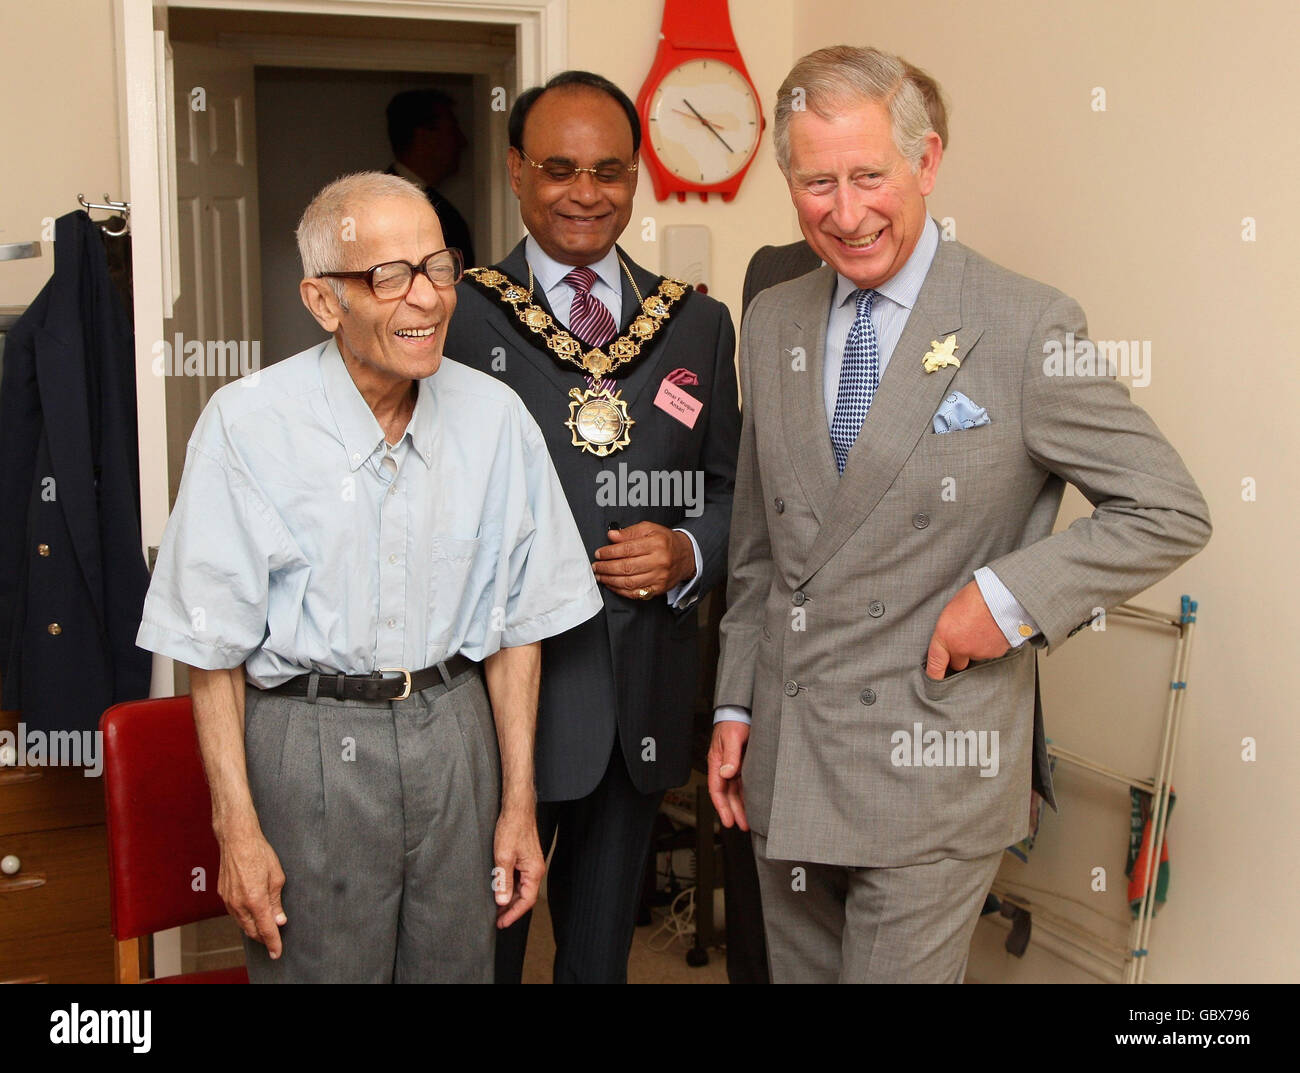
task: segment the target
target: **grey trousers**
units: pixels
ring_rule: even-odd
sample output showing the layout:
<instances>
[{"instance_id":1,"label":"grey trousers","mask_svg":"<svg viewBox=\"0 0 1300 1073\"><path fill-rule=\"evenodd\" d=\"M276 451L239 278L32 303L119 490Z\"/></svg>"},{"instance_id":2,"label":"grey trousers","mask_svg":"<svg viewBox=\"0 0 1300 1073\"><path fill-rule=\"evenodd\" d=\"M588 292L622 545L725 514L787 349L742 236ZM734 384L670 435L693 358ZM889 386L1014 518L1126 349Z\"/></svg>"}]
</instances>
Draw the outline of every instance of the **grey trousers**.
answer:
<instances>
[{"instance_id":1,"label":"grey trousers","mask_svg":"<svg viewBox=\"0 0 1300 1073\"><path fill-rule=\"evenodd\" d=\"M281 930L283 953L273 962L260 942L244 938L251 982L492 982L496 929L492 880L494 831L499 808L499 756L493 719L482 679L476 669L398 702L377 702L297 699L246 689L245 744L249 782L260 824L286 875L282 902L288 922Z\"/></svg>"},{"instance_id":2,"label":"grey trousers","mask_svg":"<svg viewBox=\"0 0 1300 1073\"><path fill-rule=\"evenodd\" d=\"M772 983L871 983L900 982L959 983L963 980L971 940L984 900L1001 862L1003 851L968 860L946 859L931 863L891 868L854 868L767 858L765 837L753 833Z\"/></svg>"}]
</instances>

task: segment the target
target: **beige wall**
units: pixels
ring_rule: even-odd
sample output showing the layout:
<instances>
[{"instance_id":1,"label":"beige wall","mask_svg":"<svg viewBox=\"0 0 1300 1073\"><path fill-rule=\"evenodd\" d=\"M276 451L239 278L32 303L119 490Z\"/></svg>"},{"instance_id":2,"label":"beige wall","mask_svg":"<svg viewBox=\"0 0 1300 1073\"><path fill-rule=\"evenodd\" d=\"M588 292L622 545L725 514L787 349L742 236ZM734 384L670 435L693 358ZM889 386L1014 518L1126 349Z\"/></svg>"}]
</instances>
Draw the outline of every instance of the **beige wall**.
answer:
<instances>
[{"instance_id":1,"label":"beige wall","mask_svg":"<svg viewBox=\"0 0 1300 1073\"><path fill-rule=\"evenodd\" d=\"M1008 267L1059 286L1083 303L1094 337L1152 340L1152 383L1133 393L1182 453L1209 501L1216 532L1207 550L1141 599L1152 607L1173 607L1184 591L1199 599L1201 609L1175 777L1178 800L1170 830L1171 900L1154 925L1148 978L1157 981L1296 980L1300 925L1294 912L1300 800L1293 792L1300 742L1288 673L1297 625L1295 461L1300 439L1294 407L1300 376L1290 341L1295 332L1300 154L1295 137L1300 81L1291 50L1300 36L1300 9L1286 0L1246 3L1230 10L1209 2L1094 0L1044 4L924 1L865 5L809 0L800 5L793 32L797 54L831 43L873 44L899 53L935 74L952 100L951 147L930 210L956 219L958 238ZM1082 633L1044 663L1048 734L1063 745L1100 754L1125 771L1150 776L1157 739L1134 722L1158 713L1172 647L1155 637L1111 623L1106 636ZM1105 854L1122 863L1128 808L1114 814L1109 791L1085 776L1064 773L1062 816L1049 818L1040 841L1043 869L1003 870L1095 905L1088 872L1096 864L1109 867L1112 904L1124 881ZM982 936L969 971L982 979L1058 979L1069 974L1052 958L1015 961ZM1242 737L1258 739L1258 761L1241 761ZM1083 514L1087 503L1072 493L1061 520ZM1242 242L1242 218L1257 220L1258 241ZM1106 89L1106 112L1090 110L1092 88ZM1243 502L1242 480L1257 481L1258 501ZM1084 819L1106 817L1105 839Z\"/></svg>"},{"instance_id":2,"label":"beige wall","mask_svg":"<svg viewBox=\"0 0 1300 1073\"><path fill-rule=\"evenodd\" d=\"M0 36L4 41L4 61L0 65L0 237L0 242L32 241L41 237L43 217L58 217L78 208L77 193L99 202L106 191L116 199L124 196L119 166L118 117L112 0L46 0L38 4L6 4L0 23ZM34 298L53 270L53 242L44 242L41 258L0 264L0 305L25 305Z\"/></svg>"},{"instance_id":3,"label":"beige wall","mask_svg":"<svg viewBox=\"0 0 1300 1073\"><path fill-rule=\"evenodd\" d=\"M5 11L3 27L12 52L0 70L0 98L6 102L0 117L0 144L5 151L3 195L0 199L0 242L39 238L41 218L75 210L78 191L97 198L107 190L120 197L118 117L112 0L49 0ZM623 242L631 255L652 269L659 266L658 243L642 243L640 221L652 215L658 229L671 224L707 224L713 232L714 293L739 313L740 289L749 253L759 243L792 241L799 234L772 157L769 129L765 134L749 177L733 202L655 202L648 174L639 186L634 221ZM569 0L569 65L604 72L635 97L654 57L661 12L658 2L619 3L619 19L610 21L608 0ZM737 38L767 110L792 57L790 38L794 0L746 0L736 19ZM52 244L46 244L42 260L0 266L0 305L23 304L35 296L52 269Z\"/></svg>"},{"instance_id":4,"label":"beige wall","mask_svg":"<svg viewBox=\"0 0 1300 1073\"><path fill-rule=\"evenodd\" d=\"M681 224L706 225L711 231L713 276L709 293L730 305L738 329L744 271L750 255L761 244L790 242L800 236L783 180L775 164L771 141L771 103L793 59L790 30L796 6L793 0L739 0L731 4L735 34L747 67L759 91L769 126L763 134L756 158L736 197L728 204L715 197L704 203L693 195L679 203L675 196L657 203L648 171L640 176L631 225L620 242L630 255L649 269L660 269L660 243L641 242L641 220L653 216L660 238L663 227ZM625 0L617 4L618 19L609 19L610 0L568 0L569 22L568 65L594 70L609 77L635 100L655 57L663 5L656 0Z\"/></svg>"},{"instance_id":5,"label":"beige wall","mask_svg":"<svg viewBox=\"0 0 1300 1073\"><path fill-rule=\"evenodd\" d=\"M930 209L956 221L958 237L998 262L1061 287L1084 303L1094 337L1152 340L1153 379L1134 393L1181 451L1210 501L1217 532L1208 550L1142 599L1163 609L1189 591L1202 603L1176 778L1179 797L1171 829L1173 884L1170 904L1154 925L1151 980L1295 980L1300 927L1292 907L1300 872L1294 847L1300 803L1293 793L1300 736L1287 690L1290 639L1297 636L1294 473L1298 366L1291 343L1297 282L1295 190L1300 189L1300 153L1295 146L1300 80L1289 48L1300 36L1300 12L1287 0L1225 8L1211 2L1075 0L1047 5L924 1L873 5L826 0L735 0L736 34L770 117L773 95L794 57L820 45L845 41L889 47L933 72L952 98L952 141ZM0 242L37 238L42 217L71 211L77 194L121 190L112 0L48 0L5 9L6 64L0 65L4 158ZM1134 774L1150 774L1156 740L1135 721L1159 714L1170 648L1157 637L1113 627L1104 635L1082 634L1044 663L1049 733L1064 745L1096 753ZM714 293L738 311L743 268L756 245L797 237L784 185L772 161L770 131L735 202L654 202L648 177L638 194L634 222L707 224L713 234ZM1109 908L1122 897L1119 869L1128 816L1101 785L1062 773L1063 814L1046 821L1034 861L1037 879L1091 906L1087 872L1098 863L1110 870ZM599 69L635 94L653 58L661 4L621 2L614 21L607 0L569 0L569 64ZM997 952L1001 931L982 923L970 973L982 979L1065 979L1073 972L1035 946L1022 963ZM28 302L49 274L51 249L41 261L0 265L0 305ZM625 238L630 254L656 268L660 254L633 227ZM1241 738L1258 739L1259 761L1241 762ZM1091 111L1090 92L1099 85L1107 92L1107 112ZM1240 486L1247 476L1258 482L1258 501L1243 502ZM1257 220L1258 242L1240 240L1245 216ZM1087 507L1074 495L1062 516L1068 521Z\"/></svg>"}]
</instances>

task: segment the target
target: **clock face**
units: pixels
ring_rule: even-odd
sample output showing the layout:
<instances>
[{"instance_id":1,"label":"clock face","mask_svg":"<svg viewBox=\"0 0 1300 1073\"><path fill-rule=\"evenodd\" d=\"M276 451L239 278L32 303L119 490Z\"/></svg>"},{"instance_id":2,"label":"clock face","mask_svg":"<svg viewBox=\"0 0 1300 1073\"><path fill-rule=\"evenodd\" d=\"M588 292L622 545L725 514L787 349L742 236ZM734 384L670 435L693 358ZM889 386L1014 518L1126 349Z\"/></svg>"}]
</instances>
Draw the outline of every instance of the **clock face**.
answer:
<instances>
[{"instance_id":1,"label":"clock face","mask_svg":"<svg viewBox=\"0 0 1300 1073\"><path fill-rule=\"evenodd\" d=\"M755 152L761 129L759 106L748 80L733 66L718 59L692 59L673 68L663 77L650 100L648 111L648 137L660 162L671 172L686 182L704 186L721 183L740 172Z\"/></svg>"}]
</instances>

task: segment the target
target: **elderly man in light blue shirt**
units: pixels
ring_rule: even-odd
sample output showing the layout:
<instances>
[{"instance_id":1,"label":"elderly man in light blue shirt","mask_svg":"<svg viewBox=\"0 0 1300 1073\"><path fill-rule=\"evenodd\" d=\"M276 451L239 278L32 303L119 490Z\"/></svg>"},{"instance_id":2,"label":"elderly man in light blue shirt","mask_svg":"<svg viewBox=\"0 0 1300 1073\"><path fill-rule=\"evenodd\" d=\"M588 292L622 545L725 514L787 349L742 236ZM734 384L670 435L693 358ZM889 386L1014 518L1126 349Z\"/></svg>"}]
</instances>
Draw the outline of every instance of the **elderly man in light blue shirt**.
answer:
<instances>
[{"instance_id":1,"label":"elderly man in light blue shirt","mask_svg":"<svg viewBox=\"0 0 1300 1073\"><path fill-rule=\"evenodd\" d=\"M495 927L507 926L533 906L545 866L536 831L532 757L541 641L595 615L601 605L590 566L539 431L521 401L504 384L441 356L462 265L458 251L445 249L438 220L420 189L396 176L364 173L332 182L311 202L299 227L303 302L332 339L216 392L192 433L180 492L163 540L137 642L190 666L197 727L221 850L220 894L244 931L253 982L491 980Z\"/></svg>"}]
</instances>

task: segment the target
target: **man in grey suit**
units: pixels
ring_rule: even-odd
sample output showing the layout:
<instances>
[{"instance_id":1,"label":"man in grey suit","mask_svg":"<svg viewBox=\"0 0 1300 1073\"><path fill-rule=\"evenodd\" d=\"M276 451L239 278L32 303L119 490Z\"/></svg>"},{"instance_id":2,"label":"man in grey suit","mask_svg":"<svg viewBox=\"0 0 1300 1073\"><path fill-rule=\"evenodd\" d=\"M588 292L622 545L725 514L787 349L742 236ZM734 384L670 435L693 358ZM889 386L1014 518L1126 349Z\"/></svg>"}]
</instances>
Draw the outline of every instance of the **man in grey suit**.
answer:
<instances>
[{"instance_id":1,"label":"man in grey suit","mask_svg":"<svg viewBox=\"0 0 1300 1073\"><path fill-rule=\"evenodd\" d=\"M726 897L726 949L728 976L731 983L769 983L766 945L762 934L761 901L749 831L734 825L721 829ZM805 240L783 245L766 245L758 249L750 259L743 282L742 309L748 310L753 299L765 289L815 270L824 263ZM942 150L948 148L948 124L946 106L940 86L928 73L900 58L907 77L921 92L931 127L939 137Z\"/></svg>"},{"instance_id":2,"label":"man in grey suit","mask_svg":"<svg viewBox=\"0 0 1300 1073\"><path fill-rule=\"evenodd\" d=\"M685 781L690 769L691 718L698 677L696 600L723 579L739 429L732 322L722 303L638 267L615 245L631 215L641 128L633 104L612 82L588 72L566 72L519 96L510 116L510 176L529 235L498 266L468 274L458 291L462 308L446 344L460 361L501 378L519 394L541 428L602 590L604 609L597 617L543 646L536 756L539 828L544 848L556 839L548 879L548 901L556 939L556 982L623 982L655 816L664 791ZM497 982L520 980L528 927L527 917L498 938Z\"/></svg>"},{"instance_id":3,"label":"man in grey suit","mask_svg":"<svg viewBox=\"0 0 1300 1073\"><path fill-rule=\"evenodd\" d=\"M977 915L1005 848L1025 835L1032 766L1050 798L1043 729L1034 704L1037 647L1059 645L1094 615L1144 590L1204 545L1211 531L1204 501L1175 451L1112 375L1058 359L1063 348L1090 348L1081 308L1060 292L1002 269L956 242L941 242L925 208L943 152L921 96L897 58L869 49L838 47L814 52L797 63L778 94L774 140L805 237L827 266L760 294L741 328L741 380L745 408L736 482L727 613L723 623L709 783L722 821L752 827L774 981L960 981ZM1095 511L1058 534L1051 531L1066 480L1080 489Z\"/></svg>"}]
</instances>

